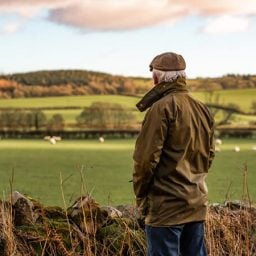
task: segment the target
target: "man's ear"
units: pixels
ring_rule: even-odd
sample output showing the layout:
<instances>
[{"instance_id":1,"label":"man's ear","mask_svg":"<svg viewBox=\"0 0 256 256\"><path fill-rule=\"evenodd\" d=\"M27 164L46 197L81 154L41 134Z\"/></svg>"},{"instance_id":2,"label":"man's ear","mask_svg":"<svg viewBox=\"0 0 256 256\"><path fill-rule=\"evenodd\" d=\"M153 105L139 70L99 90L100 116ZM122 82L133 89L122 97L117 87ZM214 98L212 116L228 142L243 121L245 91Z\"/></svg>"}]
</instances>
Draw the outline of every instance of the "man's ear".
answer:
<instances>
[{"instance_id":1,"label":"man's ear","mask_svg":"<svg viewBox=\"0 0 256 256\"><path fill-rule=\"evenodd\" d=\"M153 80L155 85L158 84L158 79L157 75L153 72Z\"/></svg>"}]
</instances>

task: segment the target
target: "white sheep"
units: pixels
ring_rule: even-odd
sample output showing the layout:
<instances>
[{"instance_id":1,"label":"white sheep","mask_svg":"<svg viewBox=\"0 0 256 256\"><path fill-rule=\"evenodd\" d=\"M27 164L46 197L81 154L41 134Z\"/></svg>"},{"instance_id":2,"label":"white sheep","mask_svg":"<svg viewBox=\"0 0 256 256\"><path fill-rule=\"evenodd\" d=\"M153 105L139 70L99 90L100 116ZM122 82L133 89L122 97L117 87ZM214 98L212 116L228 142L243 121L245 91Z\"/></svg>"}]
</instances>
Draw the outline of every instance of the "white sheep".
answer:
<instances>
[{"instance_id":1,"label":"white sheep","mask_svg":"<svg viewBox=\"0 0 256 256\"><path fill-rule=\"evenodd\" d=\"M52 145L55 145L57 142L58 141L62 140L61 139L61 137L57 136L46 136L45 135L44 140L48 140Z\"/></svg>"},{"instance_id":2,"label":"white sheep","mask_svg":"<svg viewBox=\"0 0 256 256\"><path fill-rule=\"evenodd\" d=\"M235 152L240 152L240 147L239 146L235 146L234 149Z\"/></svg>"},{"instance_id":3,"label":"white sheep","mask_svg":"<svg viewBox=\"0 0 256 256\"><path fill-rule=\"evenodd\" d=\"M100 138L99 136L99 142L102 143L106 140L103 139L105 138L101 136Z\"/></svg>"},{"instance_id":4,"label":"white sheep","mask_svg":"<svg viewBox=\"0 0 256 256\"><path fill-rule=\"evenodd\" d=\"M220 139L216 139L215 142L215 150L216 152L220 152L221 150L220 145L222 144L222 140Z\"/></svg>"},{"instance_id":5,"label":"white sheep","mask_svg":"<svg viewBox=\"0 0 256 256\"><path fill-rule=\"evenodd\" d=\"M216 145L221 145L222 144L222 140L220 139L216 139L215 142Z\"/></svg>"}]
</instances>

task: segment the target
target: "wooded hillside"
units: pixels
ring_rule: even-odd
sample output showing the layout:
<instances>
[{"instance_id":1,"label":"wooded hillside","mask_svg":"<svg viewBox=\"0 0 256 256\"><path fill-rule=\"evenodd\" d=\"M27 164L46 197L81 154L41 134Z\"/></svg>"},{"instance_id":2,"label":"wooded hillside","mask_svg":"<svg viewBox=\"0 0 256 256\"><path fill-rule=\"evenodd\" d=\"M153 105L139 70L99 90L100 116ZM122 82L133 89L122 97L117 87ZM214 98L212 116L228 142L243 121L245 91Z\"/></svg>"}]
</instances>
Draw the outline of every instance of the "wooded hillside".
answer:
<instances>
[{"instance_id":1,"label":"wooded hillside","mask_svg":"<svg viewBox=\"0 0 256 256\"><path fill-rule=\"evenodd\" d=\"M80 95L104 94L117 94L132 95L145 93L152 85L151 79L147 78L117 76L104 73L80 70L58 70L54 71L42 71L4 75L0 75L0 98L10 98L33 97ZM191 87L192 91L197 90L212 90L231 89L252 88L256 88L256 75L235 75L231 74L218 78L205 78L189 79L188 83Z\"/></svg>"}]
</instances>

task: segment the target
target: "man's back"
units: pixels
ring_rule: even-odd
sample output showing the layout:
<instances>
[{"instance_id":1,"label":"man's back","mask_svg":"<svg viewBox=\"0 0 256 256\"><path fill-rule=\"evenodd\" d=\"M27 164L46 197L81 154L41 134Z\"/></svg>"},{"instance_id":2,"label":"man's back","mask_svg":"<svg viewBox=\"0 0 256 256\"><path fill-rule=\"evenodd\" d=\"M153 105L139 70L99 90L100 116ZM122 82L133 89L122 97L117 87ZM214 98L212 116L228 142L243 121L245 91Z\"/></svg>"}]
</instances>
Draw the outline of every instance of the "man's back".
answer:
<instances>
[{"instance_id":1,"label":"man's back","mask_svg":"<svg viewBox=\"0 0 256 256\"><path fill-rule=\"evenodd\" d=\"M149 211L146 219L146 223L152 225L170 225L184 223L194 221L200 221L205 219L207 199L207 188L205 182L205 178L211 163L211 157L209 152L212 152L213 120L209 111L205 105L195 100L186 92L175 92L168 94L153 105L147 118L152 120L146 120L154 125L155 113L165 119L168 127L167 134L163 145L160 159L155 169L151 187L148 195L149 203ZM156 147L161 146L155 141ZM155 214L156 210L158 214Z\"/></svg>"}]
</instances>

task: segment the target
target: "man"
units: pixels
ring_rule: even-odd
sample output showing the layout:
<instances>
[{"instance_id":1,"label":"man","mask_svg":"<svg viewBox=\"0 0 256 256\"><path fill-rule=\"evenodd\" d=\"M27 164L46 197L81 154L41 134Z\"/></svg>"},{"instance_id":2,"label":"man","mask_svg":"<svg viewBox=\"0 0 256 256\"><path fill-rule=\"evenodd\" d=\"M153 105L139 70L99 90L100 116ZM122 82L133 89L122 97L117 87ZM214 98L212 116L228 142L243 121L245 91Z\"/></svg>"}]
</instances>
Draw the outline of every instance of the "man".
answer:
<instances>
[{"instance_id":1,"label":"man","mask_svg":"<svg viewBox=\"0 0 256 256\"><path fill-rule=\"evenodd\" d=\"M148 110L144 119L140 133L137 139L133 158L134 164L133 182L137 205L141 215L145 217L146 231L148 250L148 255L161 256L177 255L196 256L207 255L204 240L204 223L207 207L207 190L205 179L214 157L213 132L214 120L207 107L202 103L192 98L189 93L185 77L185 61L182 56L171 52L167 52L156 56L150 64L150 69L153 73L154 87L142 99L137 105L140 111Z\"/></svg>"}]
</instances>

